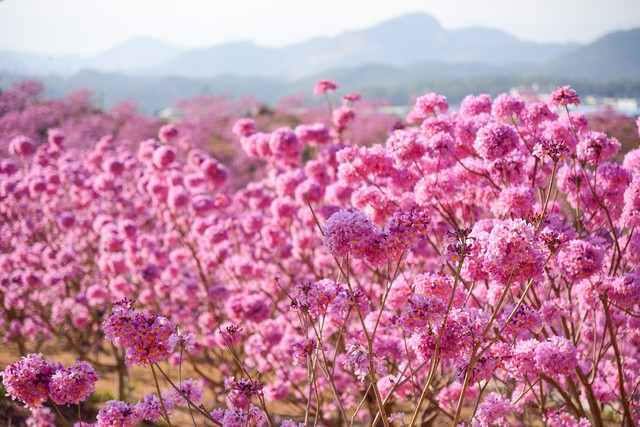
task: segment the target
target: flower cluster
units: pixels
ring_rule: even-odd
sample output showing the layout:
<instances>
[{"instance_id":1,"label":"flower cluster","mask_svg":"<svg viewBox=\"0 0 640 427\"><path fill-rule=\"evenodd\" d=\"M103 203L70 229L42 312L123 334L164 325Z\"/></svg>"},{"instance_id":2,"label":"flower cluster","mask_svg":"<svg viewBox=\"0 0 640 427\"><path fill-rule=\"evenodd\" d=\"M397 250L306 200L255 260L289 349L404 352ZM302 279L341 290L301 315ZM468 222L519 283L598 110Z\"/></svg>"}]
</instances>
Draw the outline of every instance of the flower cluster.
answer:
<instances>
[{"instance_id":1,"label":"flower cluster","mask_svg":"<svg viewBox=\"0 0 640 427\"><path fill-rule=\"evenodd\" d=\"M77 361L75 366L69 367L64 367L60 364L42 358L42 354L30 354L19 361L8 365L2 373L3 381L8 395L23 402L29 407L37 407L49 397L58 405L78 404L86 399L94 390L99 377L91 365L83 361Z\"/></svg>"},{"instance_id":2,"label":"flower cluster","mask_svg":"<svg viewBox=\"0 0 640 427\"><path fill-rule=\"evenodd\" d=\"M592 117L571 110L580 100L571 88L559 88L548 101L527 102L520 96L470 95L451 113L445 96L431 93L417 98L414 110L402 122L355 93L331 100L338 85L328 79L318 83L316 93L326 95L331 112L323 105L302 108L298 97L284 100L267 113L251 100L242 103L205 96L180 104L181 118L171 125L143 117L124 107L101 114L79 97L43 103L34 98L35 88L25 85L0 93L0 250L0 335L26 355L41 343L72 349L87 363L115 363L121 392L127 389L128 368L141 364L164 370L166 364L192 363L203 378L172 380L172 387L147 395L134 404L129 395L99 406L98 425L127 425L176 417L179 407L189 407L195 417L226 425L296 425L312 419L319 425L397 422L417 410L415 419L469 426L542 423L578 426L584 416L603 426L611 416L619 424L639 423L638 354L640 287L640 196L640 150L617 155L630 140L608 133ZM35 408L50 398L57 404L79 404L91 393L98 375L84 361L67 368L31 354L3 370L3 383L9 395ZM30 424L47 423L51 414L37 409ZM439 403L412 407L411 402L420 402L423 394Z\"/></svg>"},{"instance_id":3,"label":"flower cluster","mask_svg":"<svg viewBox=\"0 0 640 427\"><path fill-rule=\"evenodd\" d=\"M128 300L119 303L114 306L112 314L103 322L103 326L106 338L115 344L126 348L126 360L128 365L150 365L167 358L173 350L176 342L172 337L176 330L176 326L163 316L148 315L134 310L132 306L132 301Z\"/></svg>"}]
</instances>

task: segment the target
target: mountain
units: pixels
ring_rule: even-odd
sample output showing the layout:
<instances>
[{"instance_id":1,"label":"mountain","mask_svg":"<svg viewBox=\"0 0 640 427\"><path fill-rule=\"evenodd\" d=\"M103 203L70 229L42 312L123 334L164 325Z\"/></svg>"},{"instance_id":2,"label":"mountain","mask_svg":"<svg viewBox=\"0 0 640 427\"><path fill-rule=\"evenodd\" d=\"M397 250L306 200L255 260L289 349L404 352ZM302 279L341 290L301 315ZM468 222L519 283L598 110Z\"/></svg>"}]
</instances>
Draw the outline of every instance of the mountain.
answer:
<instances>
[{"instance_id":1,"label":"mountain","mask_svg":"<svg viewBox=\"0 0 640 427\"><path fill-rule=\"evenodd\" d=\"M640 79L640 57L637 52L640 45L640 28L630 30L611 33L586 46L568 52L549 62L542 67L542 71L546 74L594 80Z\"/></svg>"},{"instance_id":2,"label":"mountain","mask_svg":"<svg viewBox=\"0 0 640 427\"><path fill-rule=\"evenodd\" d=\"M103 71L109 71L130 72L162 64L181 53L182 49L161 41L150 38L133 38L115 47L89 59L83 64L83 68L93 69Z\"/></svg>"},{"instance_id":3,"label":"mountain","mask_svg":"<svg viewBox=\"0 0 640 427\"><path fill-rule=\"evenodd\" d=\"M0 90L25 77L37 77L43 80L49 96L61 96L75 89L87 88L96 93L102 107L108 108L124 98L135 99L147 112L156 112L180 100L204 93L240 96L250 95L272 105L285 95L304 93L312 100L310 89L319 78L329 78L339 82L343 92L360 92L366 97L384 97L402 106L412 102L411 96L432 91L444 93L455 104L467 93L485 93L495 95L521 85L528 87L535 83L548 90L567 83L583 94L640 98L640 57L635 54L640 43L640 29L611 33L586 46L532 43L519 40L501 31L475 27L451 31L443 28L434 18L424 14L409 14L360 31L351 31L332 37L320 37L280 48L265 48L245 40L207 48L184 50L153 39L133 39L92 58L66 57L47 57L12 51L0 51Z\"/></svg>"},{"instance_id":4,"label":"mountain","mask_svg":"<svg viewBox=\"0 0 640 427\"><path fill-rule=\"evenodd\" d=\"M320 37L279 48L263 47L247 41L228 43L206 48L183 50L159 41L146 38L132 39L96 56L86 58L70 57L44 57L0 50L0 70L38 75L56 74L69 75L84 69L104 72L113 71L135 75L172 76L192 78L209 78L227 74L266 77L293 80L332 69L373 64L401 67L423 62L463 63L478 62L494 65L506 65L518 63L540 64L573 50L578 45L566 44L544 44L522 41L502 31L476 27L447 31L435 18L423 13L414 13L395 18L363 30L346 32L333 37Z\"/></svg>"},{"instance_id":5,"label":"mountain","mask_svg":"<svg viewBox=\"0 0 640 427\"><path fill-rule=\"evenodd\" d=\"M364 30L347 32L331 38L317 38L280 48L267 48L258 46L250 42L229 43L205 49L186 51L158 67L148 70L151 75L176 75L197 78L204 78L228 73L245 76L262 76L286 79L295 79L334 68L358 66L368 64L382 64L392 66L403 66L424 61L451 63L481 62L497 65L520 63L541 63L574 49L577 45L543 44L522 41L501 31L476 27L457 30L446 30L431 16L421 13L413 13L393 19Z\"/></svg>"},{"instance_id":6,"label":"mountain","mask_svg":"<svg viewBox=\"0 0 640 427\"><path fill-rule=\"evenodd\" d=\"M152 38L135 38L124 42L111 49L91 57L67 56L46 56L8 50L0 50L0 69L7 72L41 76L52 74L63 76L73 75L81 70L88 69L105 72L113 71L135 73L137 70L159 65L182 52L179 48Z\"/></svg>"},{"instance_id":7,"label":"mountain","mask_svg":"<svg viewBox=\"0 0 640 427\"><path fill-rule=\"evenodd\" d=\"M0 70L18 74L33 75L44 75L52 73L63 75L70 75L76 72L82 67L83 59L79 57L67 56L63 57L45 56L10 50L0 50Z\"/></svg>"}]
</instances>

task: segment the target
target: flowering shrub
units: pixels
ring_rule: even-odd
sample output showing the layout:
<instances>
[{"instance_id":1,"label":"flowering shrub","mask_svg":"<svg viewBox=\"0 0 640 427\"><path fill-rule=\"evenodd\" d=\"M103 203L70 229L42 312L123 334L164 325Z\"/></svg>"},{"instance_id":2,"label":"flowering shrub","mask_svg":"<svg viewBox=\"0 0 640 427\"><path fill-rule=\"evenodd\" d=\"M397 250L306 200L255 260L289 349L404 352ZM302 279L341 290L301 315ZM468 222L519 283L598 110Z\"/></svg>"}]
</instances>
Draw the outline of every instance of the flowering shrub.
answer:
<instances>
[{"instance_id":1,"label":"flowering shrub","mask_svg":"<svg viewBox=\"0 0 640 427\"><path fill-rule=\"evenodd\" d=\"M458 112L450 112L445 96L434 94L420 96L408 119L377 145L353 145L349 130L357 124L356 95L347 95L324 121L267 130L251 118L240 119L232 128L245 155L265 172L235 191L227 183L236 171L195 145L182 143L180 123L160 128L158 136L135 144L108 136L87 147L67 147L64 130L50 130L47 143L16 135L7 143L10 156L0 161L0 212L1 330L5 340L14 343L25 358L5 368L2 380L9 395L35 408L49 399L56 405L78 404L89 395L98 377L90 364L120 373L119 400L108 401L93 425L135 425L144 420L170 422L179 407L210 425L415 425L429 423L476 426L543 423L572 426L640 423L639 364L640 245L640 148L628 152L621 164L610 162L621 147L616 139L589 129L587 117L569 110L580 101L573 89L563 86L547 102L527 103L508 96L468 96ZM126 373L129 365L143 365L152 371L155 389L137 401L127 394ZM69 369L31 353L47 341L63 342L82 360ZM192 364L201 379L171 378L164 363ZM328 98L339 87L326 79L314 91ZM34 418L52 415L35 409Z\"/></svg>"}]
</instances>

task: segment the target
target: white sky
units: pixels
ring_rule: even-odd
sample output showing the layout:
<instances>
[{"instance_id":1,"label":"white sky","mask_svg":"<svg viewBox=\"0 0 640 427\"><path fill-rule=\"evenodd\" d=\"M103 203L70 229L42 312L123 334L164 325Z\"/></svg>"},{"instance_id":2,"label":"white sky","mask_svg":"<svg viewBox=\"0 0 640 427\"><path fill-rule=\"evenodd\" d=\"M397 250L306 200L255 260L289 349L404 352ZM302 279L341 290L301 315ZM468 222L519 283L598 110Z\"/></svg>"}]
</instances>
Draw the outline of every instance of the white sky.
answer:
<instances>
[{"instance_id":1,"label":"white sky","mask_svg":"<svg viewBox=\"0 0 640 427\"><path fill-rule=\"evenodd\" d=\"M203 47L230 41L251 40L261 45L280 46L319 36L332 36L348 30L358 30L409 12L422 11L435 16L445 28L452 29L471 26L484 26L503 30L522 39L543 42L590 42L611 31L640 27L640 0L358 0L322 0L313 2L300 0L0 0L0 49L12 49L52 55L76 54L89 55L98 53L133 37L144 36L157 38L184 48Z\"/></svg>"}]
</instances>

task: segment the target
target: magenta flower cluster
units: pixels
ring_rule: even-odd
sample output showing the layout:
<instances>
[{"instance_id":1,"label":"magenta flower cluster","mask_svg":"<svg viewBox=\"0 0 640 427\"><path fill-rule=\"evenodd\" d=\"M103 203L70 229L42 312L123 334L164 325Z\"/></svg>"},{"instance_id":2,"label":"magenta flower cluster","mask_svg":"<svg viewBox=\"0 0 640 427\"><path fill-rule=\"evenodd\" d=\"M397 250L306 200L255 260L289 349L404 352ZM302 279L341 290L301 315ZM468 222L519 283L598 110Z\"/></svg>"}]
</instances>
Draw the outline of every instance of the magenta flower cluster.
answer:
<instances>
[{"instance_id":1,"label":"magenta flower cluster","mask_svg":"<svg viewBox=\"0 0 640 427\"><path fill-rule=\"evenodd\" d=\"M7 395L23 402L27 406L33 408L38 406L49 398L59 405L78 404L86 399L93 391L96 383L100 378L91 365L83 361L78 361L75 366L64 367L60 364L42 358L42 354L30 354L19 361L8 365L2 373L3 383L7 391Z\"/></svg>"},{"instance_id":2,"label":"magenta flower cluster","mask_svg":"<svg viewBox=\"0 0 640 427\"><path fill-rule=\"evenodd\" d=\"M177 341L172 338L176 332L176 326L164 316L147 315L133 309L131 300L125 300L114 305L112 314L104 321L102 325L106 338L115 344L126 349L126 361L128 365L149 365L166 359L172 352Z\"/></svg>"},{"instance_id":3,"label":"magenta flower cluster","mask_svg":"<svg viewBox=\"0 0 640 427\"><path fill-rule=\"evenodd\" d=\"M118 367L122 390L126 390L128 368L138 364L162 374L166 365L192 364L204 379L165 381L136 403L124 394L100 407L96 426L129 425L172 418L182 406L212 425L389 425L400 422L488 426L511 424L593 425L640 424L640 321L640 232L640 148L628 149L574 108L581 100L569 86L557 89L548 100L526 100L518 96L468 95L455 112L442 94L424 94L403 120L382 115L358 94L345 94L335 109L330 99L340 87L326 79L313 90L327 97L329 107L303 109L298 98L286 99L270 114L249 104L256 113L232 122L238 104L204 97L180 105L185 118L170 124L145 119L123 108L89 120L81 100L60 102L58 115L34 113L34 89L27 85L0 94L0 149L7 155L0 160L0 334L26 356L37 343L62 343L78 353L79 362L68 369L33 354L6 367L2 380L8 394L32 408L50 398L55 404L78 404L88 397L98 377L89 365L111 363ZM32 423L50 419L52 414L36 409ZM94 134L110 127L112 136Z\"/></svg>"}]
</instances>

